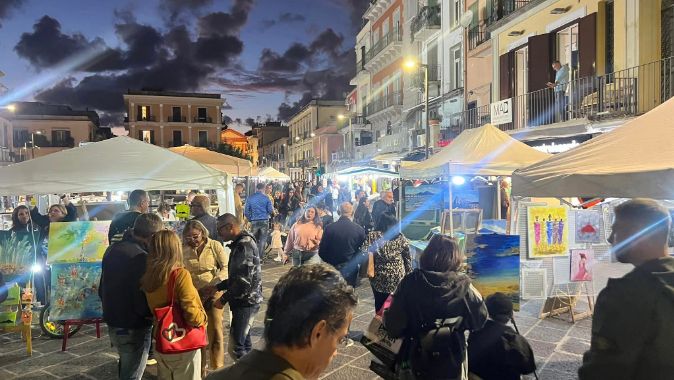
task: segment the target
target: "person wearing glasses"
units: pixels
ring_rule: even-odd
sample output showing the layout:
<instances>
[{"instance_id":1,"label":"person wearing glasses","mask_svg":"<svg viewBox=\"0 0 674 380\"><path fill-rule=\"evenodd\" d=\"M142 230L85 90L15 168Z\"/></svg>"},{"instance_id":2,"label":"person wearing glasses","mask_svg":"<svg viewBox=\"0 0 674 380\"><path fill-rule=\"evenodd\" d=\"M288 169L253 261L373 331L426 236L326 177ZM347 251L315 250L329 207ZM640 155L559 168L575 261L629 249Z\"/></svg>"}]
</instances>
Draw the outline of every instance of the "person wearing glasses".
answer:
<instances>
[{"instance_id":1,"label":"person wearing glasses","mask_svg":"<svg viewBox=\"0 0 674 380\"><path fill-rule=\"evenodd\" d=\"M357 305L357 296L352 287L348 285L338 271L328 264L312 264L293 268L281 278L274 288L270 299L265 317L264 335L265 347L261 350L254 350L230 367L210 374L207 380L237 379L317 379L331 363L339 347L345 347L348 343L348 329L353 317L353 311Z\"/></svg>"},{"instance_id":2,"label":"person wearing glasses","mask_svg":"<svg viewBox=\"0 0 674 380\"><path fill-rule=\"evenodd\" d=\"M202 348L201 372L204 377L209 363L209 370L214 370L224 366L223 310L213 306L215 301L221 296L222 292L212 294L208 291L210 286L214 286L228 278L228 255L220 242L211 239L208 231L200 221L190 220L185 225L183 232L183 262L185 267L190 273L193 284L197 290L208 317L207 333L209 346Z\"/></svg>"},{"instance_id":3,"label":"person wearing glasses","mask_svg":"<svg viewBox=\"0 0 674 380\"><path fill-rule=\"evenodd\" d=\"M210 199L208 195L199 194L194 197L190 204L190 210L194 220L201 222L208 231L209 232L209 236L216 237L218 236L216 226L217 221L215 217L210 214Z\"/></svg>"},{"instance_id":4,"label":"person wearing glasses","mask_svg":"<svg viewBox=\"0 0 674 380\"><path fill-rule=\"evenodd\" d=\"M127 202L129 207L128 211L121 212L116 214L111 222L108 234L109 243L112 244L122 240L125 232L133 227L136 219L139 215L148 213L150 208L150 198L146 191L138 189L132 191L129 195Z\"/></svg>"}]
</instances>

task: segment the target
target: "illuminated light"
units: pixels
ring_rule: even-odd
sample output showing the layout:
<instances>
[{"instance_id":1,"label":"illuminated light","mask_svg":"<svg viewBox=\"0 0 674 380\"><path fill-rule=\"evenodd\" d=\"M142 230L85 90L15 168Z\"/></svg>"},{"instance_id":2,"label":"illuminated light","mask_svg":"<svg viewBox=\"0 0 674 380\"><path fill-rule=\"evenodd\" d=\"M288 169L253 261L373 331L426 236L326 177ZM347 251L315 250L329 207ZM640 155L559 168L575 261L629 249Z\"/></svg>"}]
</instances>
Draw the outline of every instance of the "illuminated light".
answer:
<instances>
[{"instance_id":1,"label":"illuminated light","mask_svg":"<svg viewBox=\"0 0 674 380\"><path fill-rule=\"evenodd\" d=\"M299 135L298 137L297 135L295 138L296 141L299 141L300 139Z\"/></svg>"},{"instance_id":2,"label":"illuminated light","mask_svg":"<svg viewBox=\"0 0 674 380\"><path fill-rule=\"evenodd\" d=\"M6 106L6 109L10 111L11 112L15 112L16 110L16 106L13 104L9 104L11 105Z\"/></svg>"},{"instance_id":3,"label":"illuminated light","mask_svg":"<svg viewBox=\"0 0 674 380\"><path fill-rule=\"evenodd\" d=\"M571 143L557 144L553 142L550 144L544 144L532 147L535 149L547 153L551 154L564 152L576 147L580 145L575 139Z\"/></svg>"},{"instance_id":4,"label":"illuminated light","mask_svg":"<svg viewBox=\"0 0 674 380\"><path fill-rule=\"evenodd\" d=\"M42 272L42 266L40 264L36 263L31 267L31 271L34 273L38 273Z\"/></svg>"},{"instance_id":5,"label":"illuminated light","mask_svg":"<svg viewBox=\"0 0 674 380\"><path fill-rule=\"evenodd\" d=\"M342 114L338 114L337 117L339 120L344 120L345 118L346 117Z\"/></svg>"},{"instance_id":6,"label":"illuminated light","mask_svg":"<svg viewBox=\"0 0 674 380\"><path fill-rule=\"evenodd\" d=\"M312 132L311 135L311 137L315 137L315 133Z\"/></svg>"},{"instance_id":7,"label":"illuminated light","mask_svg":"<svg viewBox=\"0 0 674 380\"><path fill-rule=\"evenodd\" d=\"M460 186L464 184L465 184L466 181L464 177L460 176L453 176L452 179L452 183L455 185Z\"/></svg>"},{"instance_id":8,"label":"illuminated light","mask_svg":"<svg viewBox=\"0 0 674 380\"><path fill-rule=\"evenodd\" d=\"M403 68L409 70L413 70L417 68L418 64L417 60L413 58L410 57L405 60L403 64Z\"/></svg>"}]
</instances>

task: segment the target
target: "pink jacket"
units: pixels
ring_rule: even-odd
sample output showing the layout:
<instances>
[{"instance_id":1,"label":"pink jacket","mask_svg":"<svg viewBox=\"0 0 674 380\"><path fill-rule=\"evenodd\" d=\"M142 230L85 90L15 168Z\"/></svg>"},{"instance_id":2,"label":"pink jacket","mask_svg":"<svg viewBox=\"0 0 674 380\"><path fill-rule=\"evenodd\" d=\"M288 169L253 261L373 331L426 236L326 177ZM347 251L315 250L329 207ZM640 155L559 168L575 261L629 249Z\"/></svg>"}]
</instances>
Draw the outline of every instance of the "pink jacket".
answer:
<instances>
[{"instance_id":1,"label":"pink jacket","mask_svg":"<svg viewBox=\"0 0 674 380\"><path fill-rule=\"evenodd\" d=\"M287 256L294 249L302 251L317 251L323 232L322 226L316 226L313 222L303 223L297 222L292 227L288 235L284 251Z\"/></svg>"}]
</instances>

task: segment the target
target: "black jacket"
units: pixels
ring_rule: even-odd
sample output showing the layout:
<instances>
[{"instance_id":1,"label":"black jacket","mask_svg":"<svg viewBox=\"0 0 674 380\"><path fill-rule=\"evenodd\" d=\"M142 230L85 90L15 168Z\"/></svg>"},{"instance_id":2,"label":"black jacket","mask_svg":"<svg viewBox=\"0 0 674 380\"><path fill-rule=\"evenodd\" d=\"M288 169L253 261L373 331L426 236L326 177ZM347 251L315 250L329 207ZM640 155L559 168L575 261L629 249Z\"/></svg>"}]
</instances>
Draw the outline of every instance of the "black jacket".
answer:
<instances>
[{"instance_id":1,"label":"black jacket","mask_svg":"<svg viewBox=\"0 0 674 380\"><path fill-rule=\"evenodd\" d=\"M467 276L453 272L447 273L432 272L419 269L416 269L404 277L394 295L390 308L384 312L384 325L393 338L414 336L422 331L422 325L430 323L436 319L463 316L463 329L472 331L481 329L487 319L487 310L480 294L471 284Z\"/></svg>"},{"instance_id":2,"label":"black jacket","mask_svg":"<svg viewBox=\"0 0 674 380\"><path fill-rule=\"evenodd\" d=\"M319 245L319 255L322 260L327 263L336 266L349 262L354 256L358 254L366 238L365 230L361 227L346 217L342 216L335 222L325 227L323 235Z\"/></svg>"},{"instance_id":3,"label":"black jacket","mask_svg":"<svg viewBox=\"0 0 674 380\"><path fill-rule=\"evenodd\" d=\"M217 229L217 219L213 216L209 214L204 214L198 217L194 217L193 219L201 222L209 233L209 237L214 240L220 240L220 238Z\"/></svg>"},{"instance_id":4,"label":"black jacket","mask_svg":"<svg viewBox=\"0 0 674 380\"><path fill-rule=\"evenodd\" d=\"M108 239L110 244L121 241L126 231L132 229L134 225L136 219L141 213L137 211L124 211L116 214L111 222L109 229L108 235Z\"/></svg>"},{"instance_id":5,"label":"black jacket","mask_svg":"<svg viewBox=\"0 0 674 380\"><path fill-rule=\"evenodd\" d=\"M519 380L523 374L533 373L536 367L532 348L524 337L516 333L512 328L501 323L489 320L482 329L470 335L468 346L469 364L469 371L484 380Z\"/></svg>"},{"instance_id":6,"label":"black jacket","mask_svg":"<svg viewBox=\"0 0 674 380\"><path fill-rule=\"evenodd\" d=\"M137 329L148 327L152 325L152 315L150 311L144 294L140 288L140 280L145 271L147 252L140 242L136 241L129 232L124 235L122 241L113 244L106 250L102 262L102 271L99 292L102 301L103 313L103 318L108 325L115 327Z\"/></svg>"},{"instance_id":7,"label":"black jacket","mask_svg":"<svg viewBox=\"0 0 674 380\"><path fill-rule=\"evenodd\" d=\"M246 307L260 304L263 301L261 283L261 269L257 245L253 236L244 231L228 245L231 251L229 256L228 267L228 278L217 285L218 290L226 290L221 299L223 303L228 302L231 307Z\"/></svg>"},{"instance_id":8,"label":"black jacket","mask_svg":"<svg viewBox=\"0 0 674 380\"><path fill-rule=\"evenodd\" d=\"M378 221L380 216L385 213L390 215L396 218L396 211L395 204L393 203L389 205L380 199L376 201L373 205L371 215L372 221L374 226L377 227Z\"/></svg>"},{"instance_id":9,"label":"black jacket","mask_svg":"<svg viewBox=\"0 0 674 380\"><path fill-rule=\"evenodd\" d=\"M356 209L354 216L354 222L364 228L366 232L373 230L374 226L372 219L371 213L365 205L359 205Z\"/></svg>"}]
</instances>

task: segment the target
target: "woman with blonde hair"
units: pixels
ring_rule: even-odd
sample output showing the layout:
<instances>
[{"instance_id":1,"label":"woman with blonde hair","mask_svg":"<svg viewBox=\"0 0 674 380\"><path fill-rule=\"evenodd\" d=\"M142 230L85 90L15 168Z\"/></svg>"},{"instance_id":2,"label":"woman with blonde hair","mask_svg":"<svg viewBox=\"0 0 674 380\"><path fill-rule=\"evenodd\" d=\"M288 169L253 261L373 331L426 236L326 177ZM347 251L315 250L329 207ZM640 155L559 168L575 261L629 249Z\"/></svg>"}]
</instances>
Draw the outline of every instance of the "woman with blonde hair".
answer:
<instances>
[{"instance_id":1,"label":"woman with blonde hair","mask_svg":"<svg viewBox=\"0 0 674 380\"><path fill-rule=\"evenodd\" d=\"M175 275L175 280L173 292L176 303L182 312L185 322L194 327L204 326L207 322L207 317L197 291L193 284L189 271L183 267L182 249L180 240L174 232L167 230L163 230L154 234L150 243L145 274L141 279L141 288L145 294L150 310L167 306L169 302L169 292L168 285L171 274ZM156 357L158 364L158 378L170 380L201 380L201 352L198 348L194 350L175 354L164 354L157 352ZM155 319L155 330L158 323Z\"/></svg>"},{"instance_id":2,"label":"woman with blonde hair","mask_svg":"<svg viewBox=\"0 0 674 380\"><path fill-rule=\"evenodd\" d=\"M211 371L224 366L223 309L214 307L215 300L220 298L222 292L213 293L208 290L228 278L228 254L221 243L210 238L208 231L202 223L196 220L190 220L185 225L183 232L183 261L185 268L189 271L194 285L198 291L202 303L206 311L209 323L207 326L208 346L202 349L202 373L205 377L207 362Z\"/></svg>"}]
</instances>

